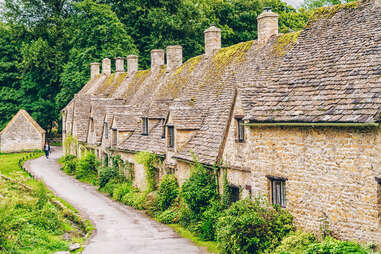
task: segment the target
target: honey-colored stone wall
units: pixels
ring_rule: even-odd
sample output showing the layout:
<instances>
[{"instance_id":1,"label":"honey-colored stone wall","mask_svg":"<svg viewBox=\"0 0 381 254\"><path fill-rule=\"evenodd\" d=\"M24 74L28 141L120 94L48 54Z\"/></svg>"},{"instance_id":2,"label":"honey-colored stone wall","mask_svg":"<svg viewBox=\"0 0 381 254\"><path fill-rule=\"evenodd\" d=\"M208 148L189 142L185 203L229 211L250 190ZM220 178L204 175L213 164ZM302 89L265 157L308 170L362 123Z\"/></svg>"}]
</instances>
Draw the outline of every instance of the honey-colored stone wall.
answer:
<instances>
[{"instance_id":1,"label":"honey-colored stone wall","mask_svg":"<svg viewBox=\"0 0 381 254\"><path fill-rule=\"evenodd\" d=\"M145 172L144 165L139 164L135 161L134 156L135 155L131 153L119 152L115 152L114 155L120 155L122 160L125 162L127 161L134 164L134 185L138 187L140 190L144 191L147 189L147 185L145 176Z\"/></svg>"},{"instance_id":2,"label":"honey-colored stone wall","mask_svg":"<svg viewBox=\"0 0 381 254\"><path fill-rule=\"evenodd\" d=\"M286 189L287 208L295 217L296 224L306 230L318 232L326 215L329 223L329 227L337 237L350 240L359 240L363 242L375 242L381 246L381 227L379 216L381 212L377 205L377 191L378 185L374 177L381 177L381 137L379 128L299 127L245 127L246 139L244 143L237 143L235 137L236 125L232 120L223 156L225 165L231 168L241 168L250 171L250 175L245 183L251 185L253 196L260 194L269 197L269 181L266 176L269 175L287 178ZM238 183L245 179L230 177L229 179ZM235 114L239 113L240 109L236 107Z\"/></svg>"}]
</instances>

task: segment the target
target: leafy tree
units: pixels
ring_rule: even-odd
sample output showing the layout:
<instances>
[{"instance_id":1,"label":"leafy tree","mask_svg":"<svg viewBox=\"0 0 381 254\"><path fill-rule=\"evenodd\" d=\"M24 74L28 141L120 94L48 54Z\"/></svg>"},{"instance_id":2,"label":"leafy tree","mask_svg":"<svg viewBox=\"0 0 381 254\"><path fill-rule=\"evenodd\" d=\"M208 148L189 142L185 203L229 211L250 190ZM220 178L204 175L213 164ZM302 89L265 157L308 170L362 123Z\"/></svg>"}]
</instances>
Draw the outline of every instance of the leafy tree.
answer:
<instances>
[{"instance_id":1,"label":"leafy tree","mask_svg":"<svg viewBox=\"0 0 381 254\"><path fill-rule=\"evenodd\" d=\"M20 46L15 35L11 26L3 23L0 23L0 94L0 131L12 117L16 113L20 106L21 94L18 90L20 86L20 74L18 70L18 65L21 60L20 55Z\"/></svg>"},{"instance_id":2,"label":"leafy tree","mask_svg":"<svg viewBox=\"0 0 381 254\"><path fill-rule=\"evenodd\" d=\"M120 22L118 18L108 5L95 3L91 0L86 0L74 5L74 10L75 14L68 20L66 33L71 35L69 55L69 59L64 65L63 72L60 78L61 89L56 98L58 109L62 109L89 79L90 75L90 63L107 57L112 58L119 56L126 56L133 53L137 54L136 48L124 25Z\"/></svg>"}]
</instances>

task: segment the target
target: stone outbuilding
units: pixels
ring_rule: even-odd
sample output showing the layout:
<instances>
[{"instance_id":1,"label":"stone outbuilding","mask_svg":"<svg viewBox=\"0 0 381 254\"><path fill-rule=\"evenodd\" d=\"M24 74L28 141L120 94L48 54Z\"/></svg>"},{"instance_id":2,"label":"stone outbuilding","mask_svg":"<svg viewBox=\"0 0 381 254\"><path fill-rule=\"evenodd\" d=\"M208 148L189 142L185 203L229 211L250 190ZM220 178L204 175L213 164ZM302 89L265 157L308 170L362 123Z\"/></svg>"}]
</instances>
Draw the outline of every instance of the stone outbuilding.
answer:
<instances>
[{"instance_id":1,"label":"stone outbuilding","mask_svg":"<svg viewBox=\"0 0 381 254\"><path fill-rule=\"evenodd\" d=\"M40 127L40 125L29 115L27 111L21 109L11 120L7 125L0 133L0 152L3 153L18 152L25 151L42 150L44 145L46 131Z\"/></svg>"}]
</instances>

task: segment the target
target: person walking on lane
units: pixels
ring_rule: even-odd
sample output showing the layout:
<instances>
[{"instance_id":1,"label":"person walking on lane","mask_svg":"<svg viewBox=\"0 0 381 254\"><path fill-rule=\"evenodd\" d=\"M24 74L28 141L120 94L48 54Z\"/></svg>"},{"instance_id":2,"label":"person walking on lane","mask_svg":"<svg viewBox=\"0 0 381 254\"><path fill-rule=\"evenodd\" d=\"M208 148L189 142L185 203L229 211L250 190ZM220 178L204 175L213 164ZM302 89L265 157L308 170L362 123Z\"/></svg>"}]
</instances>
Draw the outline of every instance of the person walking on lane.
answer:
<instances>
[{"instance_id":1,"label":"person walking on lane","mask_svg":"<svg viewBox=\"0 0 381 254\"><path fill-rule=\"evenodd\" d=\"M44 148L45 153L47 160L49 158L50 150L50 146L48 142L46 142Z\"/></svg>"}]
</instances>

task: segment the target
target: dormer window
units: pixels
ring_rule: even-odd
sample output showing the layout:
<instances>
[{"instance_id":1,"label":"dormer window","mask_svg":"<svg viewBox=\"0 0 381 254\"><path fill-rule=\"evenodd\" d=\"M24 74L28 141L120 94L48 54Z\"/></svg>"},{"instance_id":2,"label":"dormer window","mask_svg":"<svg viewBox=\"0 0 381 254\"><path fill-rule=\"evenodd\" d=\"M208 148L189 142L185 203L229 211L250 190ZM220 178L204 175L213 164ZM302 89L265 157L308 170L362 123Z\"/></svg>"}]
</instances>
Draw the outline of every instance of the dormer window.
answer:
<instances>
[{"instance_id":1,"label":"dormer window","mask_svg":"<svg viewBox=\"0 0 381 254\"><path fill-rule=\"evenodd\" d=\"M143 122L142 120L142 135L148 135L148 118L142 118Z\"/></svg>"},{"instance_id":2,"label":"dormer window","mask_svg":"<svg viewBox=\"0 0 381 254\"><path fill-rule=\"evenodd\" d=\"M94 122L93 118L90 118L90 131L93 132L94 132Z\"/></svg>"},{"instance_id":3,"label":"dormer window","mask_svg":"<svg viewBox=\"0 0 381 254\"><path fill-rule=\"evenodd\" d=\"M161 138L165 138L166 136L165 128L166 130L165 125L165 121L163 118L162 123L162 134Z\"/></svg>"},{"instance_id":4,"label":"dormer window","mask_svg":"<svg viewBox=\"0 0 381 254\"><path fill-rule=\"evenodd\" d=\"M168 131L168 146L169 148L173 148L174 146L174 126L169 126L167 127Z\"/></svg>"},{"instance_id":5,"label":"dormer window","mask_svg":"<svg viewBox=\"0 0 381 254\"><path fill-rule=\"evenodd\" d=\"M117 129L113 129L112 132L112 144L113 146L117 146L118 139L117 138Z\"/></svg>"},{"instance_id":6,"label":"dormer window","mask_svg":"<svg viewBox=\"0 0 381 254\"><path fill-rule=\"evenodd\" d=\"M243 116L238 116L234 117L236 118L236 126L237 132L236 130L237 141L240 142L244 142L245 140L245 134L244 127Z\"/></svg>"},{"instance_id":7,"label":"dormer window","mask_svg":"<svg viewBox=\"0 0 381 254\"><path fill-rule=\"evenodd\" d=\"M108 139L108 134L109 136L108 131L109 131L108 128L108 124L106 121L104 124L105 128L104 126L105 130L105 138Z\"/></svg>"}]
</instances>

